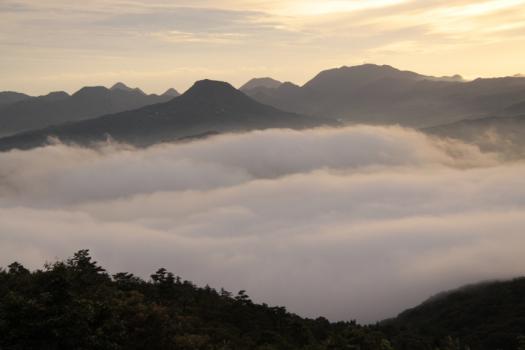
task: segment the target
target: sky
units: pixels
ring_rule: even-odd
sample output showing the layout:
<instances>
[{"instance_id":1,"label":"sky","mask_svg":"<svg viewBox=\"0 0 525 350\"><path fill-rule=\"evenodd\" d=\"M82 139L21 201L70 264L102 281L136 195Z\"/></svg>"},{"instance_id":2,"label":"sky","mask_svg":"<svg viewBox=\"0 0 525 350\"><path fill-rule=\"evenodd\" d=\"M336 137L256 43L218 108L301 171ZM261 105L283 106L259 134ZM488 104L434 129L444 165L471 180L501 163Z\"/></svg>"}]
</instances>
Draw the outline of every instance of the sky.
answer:
<instances>
[{"instance_id":1,"label":"sky","mask_svg":"<svg viewBox=\"0 0 525 350\"><path fill-rule=\"evenodd\" d=\"M482 153L475 146L431 137L413 130L396 127L356 126L336 129L288 130L270 130L217 136L189 143L163 144L144 149L109 143L91 149L55 144L31 150L0 152L0 267L17 260L31 269L70 256L79 249L90 249L95 259L112 273L127 271L146 277L162 266L195 283L233 291L246 290L255 301L284 306L301 315L370 322L393 316L441 291L480 281L522 276L525 263L525 165L523 161L503 161L500 154Z\"/></svg>"},{"instance_id":2,"label":"sky","mask_svg":"<svg viewBox=\"0 0 525 350\"><path fill-rule=\"evenodd\" d=\"M0 90L14 90L36 95L58 90L73 92L86 85L111 85L119 80L157 94L172 86L183 92L196 80L207 78L228 81L237 86L254 77L270 76L280 80L303 84L323 69L366 63L385 64L430 75L447 75L460 74L467 78L501 76L525 73L525 0L212 0L98 0L82 1L60 0L0 0Z\"/></svg>"}]
</instances>

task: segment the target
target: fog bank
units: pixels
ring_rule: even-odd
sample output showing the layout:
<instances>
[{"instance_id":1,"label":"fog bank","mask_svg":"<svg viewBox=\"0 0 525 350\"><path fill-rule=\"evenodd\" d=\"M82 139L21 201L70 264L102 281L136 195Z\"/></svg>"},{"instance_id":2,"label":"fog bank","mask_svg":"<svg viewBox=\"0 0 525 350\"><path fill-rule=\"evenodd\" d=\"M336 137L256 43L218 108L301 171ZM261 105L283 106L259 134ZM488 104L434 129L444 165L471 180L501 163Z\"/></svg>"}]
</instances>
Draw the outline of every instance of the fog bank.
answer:
<instances>
[{"instance_id":1,"label":"fog bank","mask_svg":"<svg viewBox=\"0 0 525 350\"><path fill-rule=\"evenodd\" d=\"M429 137L409 129L360 126L341 129L320 129L304 131L274 130L220 136L184 144L166 144L139 150L121 145L106 145L94 150L57 144L33 150L0 153L0 264L4 266L15 260L36 268L47 260L66 257L78 249L89 248L97 259L113 272L124 270L147 276L162 266L187 279L236 292L243 288L257 301L287 306L290 311L309 316L323 315L332 319L355 319L366 322L391 316L441 290L484 279L503 278L524 274L525 267L525 164L521 162L501 162L496 154L482 153L473 146Z\"/></svg>"}]
</instances>

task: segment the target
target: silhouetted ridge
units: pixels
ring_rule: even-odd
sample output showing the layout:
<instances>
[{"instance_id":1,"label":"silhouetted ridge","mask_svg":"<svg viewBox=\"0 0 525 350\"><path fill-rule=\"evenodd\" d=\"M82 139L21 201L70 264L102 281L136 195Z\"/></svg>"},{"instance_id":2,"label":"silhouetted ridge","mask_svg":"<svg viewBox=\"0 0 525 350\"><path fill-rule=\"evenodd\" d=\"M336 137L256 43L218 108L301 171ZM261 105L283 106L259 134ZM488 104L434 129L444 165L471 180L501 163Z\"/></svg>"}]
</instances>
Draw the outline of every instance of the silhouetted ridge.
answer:
<instances>
[{"instance_id":1,"label":"silhouetted ridge","mask_svg":"<svg viewBox=\"0 0 525 350\"><path fill-rule=\"evenodd\" d=\"M93 87L84 87L79 90L72 95L72 97L96 97L105 96L109 95L110 90L105 87L101 86L95 86Z\"/></svg>"},{"instance_id":2,"label":"silhouetted ridge","mask_svg":"<svg viewBox=\"0 0 525 350\"><path fill-rule=\"evenodd\" d=\"M109 89L112 90L121 90L128 91L132 91L134 90L123 83L121 82L117 82Z\"/></svg>"},{"instance_id":3,"label":"silhouetted ridge","mask_svg":"<svg viewBox=\"0 0 525 350\"><path fill-rule=\"evenodd\" d=\"M477 79L473 81L464 81L459 75L436 77L397 69L387 65L365 64L351 67L346 66L322 71L301 87L285 83L274 89L259 88L243 91L248 95L260 102L280 109L305 115L332 118L351 123L380 124L393 124L421 128L456 122L463 119L481 118L492 115L521 113L519 106L515 112L510 106L522 102L525 98L525 79L517 77L507 77L491 79Z\"/></svg>"},{"instance_id":4,"label":"silhouetted ridge","mask_svg":"<svg viewBox=\"0 0 525 350\"><path fill-rule=\"evenodd\" d=\"M180 94L177 90L173 88L170 88L164 92L161 96L165 96L174 97L180 96Z\"/></svg>"},{"instance_id":5,"label":"silhouetted ridge","mask_svg":"<svg viewBox=\"0 0 525 350\"><path fill-rule=\"evenodd\" d=\"M0 139L0 150L19 148L27 149L45 144L50 136L56 137L62 141L88 145L94 142L105 141L109 135L116 141L129 143L139 146L145 146L157 143L192 138L226 132L238 132L274 128L290 128L297 129L336 124L335 121L305 116L279 110L273 107L257 102L227 83L209 80L203 80L197 82L180 97L170 99L168 102L150 105L137 109L104 116L88 120L54 126L32 132L23 133ZM85 89L83 94L98 90ZM94 103L84 103L89 106Z\"/></svg>"},{"instance_id":6,"label":"silhouetted ridge","mask_svg":"<svg viewBox=\"0 0 525 350\"><path fill-rule=\"evenodd\" d=\"M144 94L145 96L145 94L141 89L137 88L131 88L123 83L121 82L119 82L115 84L109 89L112 91L121 91Z\"/></svg>"},{"instance_id":7,"label":"silhouetted ridge","mask_svg":"<svg viewBox=\"0 0 525 350\"><path fill-rule=\"evenodd\" d=\"M525 278L518 278L510 281L480 283L441 293L429 299L418 306L403 312L395 318L382 323L382 328L393 343L395 349L433 349L430 344L439 344L448 338L463 346L451 347L441 344L440 349L462 349L485 350L499 349L506 350L520 349L519 342L523 345L523 334L525 330ZM411 339L418 339L418 342L406 342Z\"/></svg>"},{"instance_id":8,"label":"silhouetted ridge","mask_svg":"<svg viewBox=\"0 0 525 350\"><path fill-rule=\"evenodd\" d=\"M67 98L71 96L67 93L63 91L56 91L54 92L50 92L49 94L42 96L38 97L43 101L49 101L47 102L55 101L59 101Z\"/></svg>"},{"instance_id":9,"label":"silhouetted ridge","mask_svg":"<svg viewBox=\"0 0 525 350\"><path fill-rule=\"evenodd\" d=\"M29 97L18 102L4 105L0 110L0 135L5 136L25 131L34 130L53 125L57 125L66 122L72 122L89 119L108 114L131 110L148 105L169 101L174 97L168 96L146 95L139 89L130 89L122 85L116 84L112 90L102 86L84 87L70 96L63 91L51 93L45 96ZM0 105L2 100L0 95Z\"/></svg>"},{"instance_id":10,"label":"silhouetted ridge","mask_svg":"<svg viewBox=\"0 0 525 350\"><path fill-rule=\"evenodd\" d=\"M304 87L312 89L329 90L343 90L347 89L358 88L363 85L382 79L422 80L426 77L413 72L406 71L402 71L387 65L363 64L365 65L354 66L350 67L344 66L337 68L323 71L311 80L306 83Z\"/></svg>"},{"instance_id":11,"label":"silhouetted ridge","mask_svg":"<svg viewBox=\"0 0 525 350\"><path fill-rule=\"evenodd\" d=\"M230 84L225 82L210 80L204 80L198 81L178 99L181 103L203 103L207 105L229 105L230 107L240 103L244 105L247 104L259 104L254 101L243 93L236 89Z\"/></svg>"},{"instance_id":12,"label":"silhouetted ridge","mask_svg":"<svg viewBox=\"0 0 525 350\"><path fill-rule=\"evenodd\" d=\"M0 92L0 106L14 103L18 102L32 98L32 97L26 94L21 93L12 91L4 91Z\"/></svg>"},{"instance_id":13,"label":"silhouetted ridge","mask_svg":"<svg viewBox=\"0 0 525 350\"><path fill-rule=\"evenodd\" d=\"M203 97L224 96L230 94L242 94L230 84L226 82L206 79L195 82L182 96L197 96Z\"/></svg>"},{"instance_id":14,"label":"silhouetted ridge","mask_svg":"<svg viewBox=\"0 0 525 350\"><path fill-rule=\"evenodd\" d=\"M269 77L265 77L263 78L254 78L250 80L239 88L239 90L243 91L255 89L260 88L267 88L271 89L279 87L279 86L283 83L279 81Z\"/></svg>"}]
</instances>

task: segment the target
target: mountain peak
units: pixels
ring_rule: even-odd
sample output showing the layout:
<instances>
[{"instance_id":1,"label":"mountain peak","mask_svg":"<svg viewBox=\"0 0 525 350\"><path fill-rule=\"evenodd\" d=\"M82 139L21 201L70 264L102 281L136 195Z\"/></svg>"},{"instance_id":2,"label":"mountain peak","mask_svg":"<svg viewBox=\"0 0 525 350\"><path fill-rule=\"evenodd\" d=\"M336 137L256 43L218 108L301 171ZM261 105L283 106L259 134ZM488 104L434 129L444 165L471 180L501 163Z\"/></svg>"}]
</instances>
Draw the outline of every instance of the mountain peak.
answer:
<instances>
[{"instance_id":1,"label":"mountain peak","mask_svg":"<svg viewBox=\"0 0 525 350\"><path fill-rule=\"evenodd\" d=\"M50 101L56 101L65 99L71 96L67 93L63 91L53 91L55 92L51 92L46 95L39 97L43 100Z\"/></svg>"},{"instance_id":2,"label":"mountain peak","mask_svg":"<svg viewBox=\"0 0 525 350\"><path fill-rule=\"evenodd\" d=\"M173 88L169 88L169 89L165 91L162 95L163 96L168 96L175 97L180 96L180 94L177 90Z\"/></svg>"},{"instance_id":3,"label":"mountain peak","mask_svg":"<svg viewBox=\"0 0 525 350\"><path fill-rule=\"evenodd\" d=\"M392 79L404 81L415 81L424 79L425 76L409 71L402 71L393 67L388 65L364 64L356 66L344 66L337 68L322 71L311 80L307 82L304 86L315 90L343 91L349 89L357 89L372 82L387 79Z\"/></svg>"},{"instance_id":4,"label":"mountain peak","mask_svg":"<svg viewBox=\"0 0 525 350\"><path fill-rule=\"evenodd\" d=\"M137 92L135 93L145 94L141 89L137 88L131 88L121 82L118 82L112 86L109 90L114 91Z\"/></svg>"},{"instance_id":5,"label":"mountain peak","mask_svg":"<svg viewBox=\"0 0 525 350\"><path fill-rule=\"evenodd\" d=\"M219 98L239 95L246 96L236 89L230 84L225 82L206 79L195 82L193 86L185 92L182 96L187 97L214 98Z\"/></svg>"},{"instance_id":6,"label":"mountain peak","mask_svg":"<svg viewBox=\"0 0 525 350\"><path fill-rule=\"evenodd\" d=\"M269 77L265 77L261 78L254 78L250 80L238 89L242 91L249 90L256 88L270 88L270 89L279 87L283 83L279 81Z\"/></svg>"},{"instance_id":7,"label":"mountain peak","mask_svg":"<svg viewBox=\"0 0 525 350\"><path fill-rule=\"evenodd\" d=\"M109 89L112 90L121 90L128 91L132 91L134 90L123 83L121 82L117 82Z\"/></svg>"},{"instance_id":8,"label":"mountain peak","mask_svg":"<svg viewBox=\"0 0 525 350\"><path fill-rule=\"evenodd\" d=\"M103 86L91 86L87 87L83 87L72 95L72 97L88 97L103 96L107 95L109 91L110 90Z\"/></svg>"}]
</instances>

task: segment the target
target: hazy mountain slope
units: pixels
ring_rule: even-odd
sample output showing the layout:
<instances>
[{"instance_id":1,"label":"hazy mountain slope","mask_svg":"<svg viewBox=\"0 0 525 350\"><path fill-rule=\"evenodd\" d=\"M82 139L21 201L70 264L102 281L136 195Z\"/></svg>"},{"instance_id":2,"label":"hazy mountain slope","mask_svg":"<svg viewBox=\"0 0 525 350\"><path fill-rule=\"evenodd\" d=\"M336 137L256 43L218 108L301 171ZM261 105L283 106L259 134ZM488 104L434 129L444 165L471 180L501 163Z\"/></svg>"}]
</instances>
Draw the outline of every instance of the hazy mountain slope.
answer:
<instances>
[{"instance_id":1,"label":"hazy mountain slope","mask_svg":"<svg viewBox=\"0 0 525 350\"><path fill-rule=\"evenodd\" d=\"M133 88L129 87L123 83L121 82L117 82L109 89L113 91L118 90L120 90L130 92L136 92L140 93L145 94L141 89L137 88Z\"/></svg>"},{"instance_id":2,"label":"hazy mountain slope","mask_svg":"<svg viewBox=\"0 0 525 350\"><path fill-rule=\"evenodd\" d=\"M515 103L509 106L504 109L505 114L510 115L520 115L525 114L525 100L517 103Z\"/></svg>"},{"instance_id":3,"label":"hazy mountain slope","mask_svg":"<svg viewBox=\"0 0 525 350\"><path fill-rule=\"evenodd\" d=\"M29 99L31 98L31 96L21 93L10 91L4 91L0 92L0 108L3 106L14 103Z\"/></svg>"},{"instance_id":4,"label":"hazy mountain slope","mask_svg":"<svg viewBox=\"0 0 525 350\"><path fill-rule=\"evenodd\" d=\"M239 88L239 90L244 91L251 90L257 88L268 88L273 89L278 87L283 83L279 81L269 77L264 77L266 78L254 78L250 80Z\"/></svg>"},{"instance_id":5,"label":"hazy mountain slope","mask_svg":"<svg viewBox=\"0 0 525 350\"><path fill-rule=\"evenodd\" d=\"M141 90L118 87L110 89L103 87L85 87L70 96L63 92L25 100L12 104L0 109L0 135L6 135L28 130L37 129L65 122L75 121L92 118L106 114L119 112L138 108L147 105L166 101L172 98L172 96L145 95Z\"/></svg>"},{"instance_id":6,"label":"hazy mountain slope","mask_svg":"<svg viewBox=\"0 0 525 350\"><path fill-rule=\"evenodd\" d=\"M123 83L121 82L117 82L109 89L112 91L120 90L128 92L134 92L139 93L143 95L146 95L141 89L137 88L131 88ZM163 93L159 96L166 97L176 97L180 96L180 94L177 90L173 88L169 88ZM158 95L153 94L149 96L156 96Z\"/></svg>"},{"instance_id":7,"label":"hazy mountain slope","mask_svg":"<svg viewBox=\"0 0 525 350\"><path fill-rule=\"evenodd\" d=\"M520 278L511 281L486 283L464 287L457 290L439 294L416 307L402 313L394 319L385 322L382 327L393 340L394 347L399 350L416 348L409 346L405 335L412 334L413 338L419 337L426 340L426 343L438 345L449 335L455 343L458 339L462 347L466 345L473 350L485 350L494 349L511 350L518 349L518 337L525 334L525 278Z\"/></svg>"},{"instance_id":8,"label":"hazy mountain slope","mask_svg":"<svg viewBox=\"0 0 525 350\"><path fill-rule=\"evenodd\" d=\"M213 132L224 132L271 128L304 128L333 123L324 119L302 116L292 113L281 111L253 100L227 83L205 80L197 83L181 96L165 103L151 105L135 110L78 122L65 124L40 130L24 133L0 139L0 149L5 150L13 148L30 148L44 144L51 135L64 141L84 144L92 142L105 140L110 136L116 140L139 145L147 145L169 140L191 137Z\"/></svg>"},{"instance_id":9,"label":"hazy mountain slope","mask_svg":"<svg viewBox=\"0 0 525 350\"><path fill-rule=\"evenodd\" d=\"M459 77L431 77L407 71L401 71L392 67L368 64L360 66L336 68L322 72L301 87L293 86L246 92L251 96L261 102L286 110L323 117L337 118L350 123L395 124L417 127L425 127L454 122L466 118L477 118L500 112L504 108L525 98L525 79L517 77L508 78L480 79L470 82L465 82Z\"/></svg>"},{"instance_id":10,"label":"hazy mountain slope","mask_svg":"<svg viewBox=\"0 0 525 350\"><path fill-rule=\"evenodd\" d=\"M164 92L161 96L177 97L181 95L180 94L177 90L173 88L170 88Z\"/></svg>"},{"instance_id":11,"label":"hazy mountain slope","mask_svg":"<svg viewBox=\"0 0 525 350\"><path fill-rule=\"evenodd\" d=\"M461 140L465 142L477 145L484 151L497 151L511 158L525 156L525 115L513 117L489 117L471 120L464 120L457 122L425 129L424 131L431 134L443 137L448 137Z\"/></svg>"}]
</instances>

